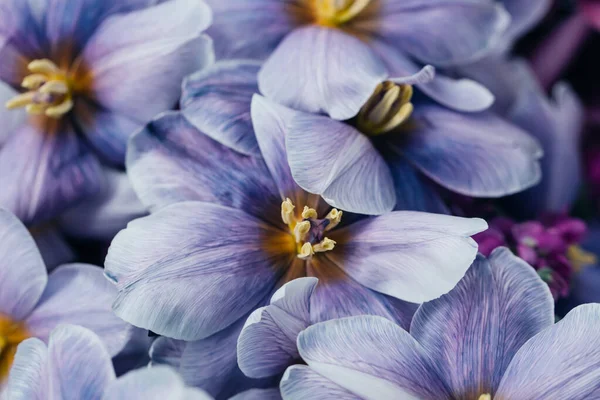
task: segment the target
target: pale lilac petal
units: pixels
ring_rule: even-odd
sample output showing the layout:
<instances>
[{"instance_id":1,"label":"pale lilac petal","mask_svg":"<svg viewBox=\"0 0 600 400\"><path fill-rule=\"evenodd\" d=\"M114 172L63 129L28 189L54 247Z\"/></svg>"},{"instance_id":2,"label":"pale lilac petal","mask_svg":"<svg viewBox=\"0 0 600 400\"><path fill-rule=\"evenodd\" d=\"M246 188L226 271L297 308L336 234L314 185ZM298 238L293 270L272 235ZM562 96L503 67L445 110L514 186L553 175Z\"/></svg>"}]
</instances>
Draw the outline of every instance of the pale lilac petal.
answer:
<instances>
[{"instance_id":1,"label":"pale lilac petal","mask_svg":"<svg viewBox=\"0 0 600 400\"><path fill-rule=\"evenodd\" d=\"M3 106L0 110L0 118L3 122L3 126L0 132L0 146L2 146L15 131L26 121L27 114L24 109L14 110L10 110ZM12 87L1 81L0 82L0 105L4 104L18 94Z\"/></svg>"},{"instance_id":2,"label":"pale lilac petal","mask_svg":"<svg viewBox=\"0 0 600 400\"><path fill-rule=\"evenodd\" d=\"M381 58L386 65L389 75L395 77L416 74L422 78L414 82L403 82L397 79L389 80L416 85L418 89L437 102L449 108L459 111L469 112L486 110L494 103L494 95L481 84L469 79L454 79L438 72L427 75L428 67L422 68L412 60L383 41L375 41L370 45Z\"/></svg>"},{"instance_id":3,"label":"pale lilac petal","mask_svg":"<svg viewBox=\"0 0 600 400\"><path fill-rule=\"evenodd\" d=\"M399 50L407 53L421 61L436 66L444 66L468 63L485 56L497 45L510 22L510 16L502 6L486 1L459 0L450 2L442 0L430 1L415 0L407 1L392 0L381 2L380 8L373 18L356 23L357 28L375 34Z\"/></svg>"},{"instance_id":4,"label":"pale lilac petal","mask_svg":"<svg viewBox=\"0 0 600 400\"><path fill-rule=\"evenodd\" d=\"M106 162L116 166L122 166L125 161L125 157L128 139L144 125L140 122L116 111L112 111L105 108L85 99L79 99L75 104L73 114L76 125L78 129L87 139L92 147L99 155Z\"/></svg>"},{"instance_id":5,"label":"pale lilac petal","mask_svg":"<svg viewBox=\"0 0 600 400\"><path fill-rule=\"evenodd\" d=\"M530 340L517 352L503 377L495 397L501 398L530 399L540 400L549 398L566 399L588 399L597 398L600 394L600 370L597 366L600 362L600 337L598 333L600 329L600 304L587 304L575 308L562 320L550 328L543 331Z\"/></svg>"},{"instance_id":6,"label":"pale lilac petal","mask_svg":"<svg viewBox=\"0 0 600 400\"><path fill-rule=\"evenodd\" d=\"M273 376L283 372L285 368L300 358L296 348L296 336L310 324L310 298L317 283L317 278L300 278L287 283L274 294L270 305L255 310L248 318L240 334L237 344L237 357L239 367L246 376L257 378Z\"/></svg>"},{"instance_id":7,"label":"pale lilac petal","mask_svg":"<svg viewBox=\"0 0 600 400\"><path fill-rule=\"evenodd\" d=\"M396 211L374 218L365 219L338 231L331 232L331 238L337 242L336 248L326 255L357 282L376 291L410 302L419 303L431 300L451 290L464 275L477 254L477 245L470 236L487 229L485 220L475 218L469 219L443 215L403 211Z\"/></svg>"},{"instance_id":8,"label":"pale lilac petal","mask_svg":"<svg viewBox=\"0 0 600 400\"><path fill-rule=\"evenodd\" d=\"M214 16L212 25L206 30L215 43L215 51L218 59L237 58L244 58L263 59L269 56L286 34L294 29L296 22L288 7L295 7L296 0L236 0L232 1L212 0L204 0L212 9Z\"/></svg>"},{"instance_id":9,"label":"pale lilac petal","mask_svg":"<svg viewBox=\"0 0 600 400\"><path fill-rule=\"evenodd\" d=\"M294 204L303 204L307 203L298 197L306 196L293 178L288 161L285 142L286 132L285 126L296 112L288 108L272 102L265 98L257 94L252 98L251 109L252 121L257 140L262 156L278 189L281 199L291 198Z\"/></svg>"},{"instance_id":10,"label":"pale lilac petal","mask_svg":"<svg viewBox=\"0 0 600 400\"><path fill-rule=\"evenodd\" d=\"M339 264L339 257L328 257L334 253L330 252L329 254L317 255L312 258L307 268L308 274L318 278L319 282L310 299L310 319L312 323L338 318L359 315L376 315L384 317L404 327L408 327L416 307L412 304L404 302L374 291L346 274L344 264ZM338 251L337 246L334 250L341 258L343 250ZM378 268L376 264L370 268Z\"/></svg>"},{"instance_id":11,"label":"pale lilac petal","mask_svg":"<svg viewBox=\"0 0 600 400\"><path fill-rule=\"evenodd\" d=\"M176 105L181 93L181 83L185 77L213 61L212 43L208 37L200 34L211 22L211 11L202 0L171 0L145 9L121 15L115 15L105 21L90 40L82 55L83 65L88 65L90 70L79 72L92 77L89 89L94 100L104 107L143 123L153 118L156 114L170 109Z\"/></svg>"},{"instance_id":12,"label":"pale lilac petal","mask_svg":"<svg viewBox=\"0 0 600 400\"><path fill-rule=\"evenodd\" d=\"M279 388L259 389L250 389L240 393L230 398L229 400L280 400L282 399Z\"/></svg>"},{"instance_id":13,"label":"pale lilac petal","mask_svg":"<svg viewBox=\"0 0 600 400\"><path fill-rule=\"evenodd\" d=\"M387 73L384 65L365 43L341 30L312 26L307 26L296 30L286 37L264 64L258 76L260 90L267 97L277 102L295 109L315 113L325 113L338 120L345 120L354 117L373 93L378 84L387 78Z\"/></svg>"},{"instance_id":14,"label":"pale lilac petal","mask_svg":"<svg viewBox=\"0 0 600 400\"><path fill-rule=\"evenodd\" d=\"M422 346L436 364L438 375L444 378L454 397L474 398L483 393L494 393L514 353L530 338L553 323L553 300L547 287L532 268L503 247L493 252L488 262L483 256L479 256L465 276L451 292L437 299L422 305L416 313L411 326L411 334Z\"/></svg>"},{"instance_id":15,"label":"pale lilac petal","mask_svg":"<svg viewBox=\"0 0 600 400\"><path fill-rule=\"evenodd\" d=\"M364 398L358 396L338 385L304 365L295 365L288 368L282 378L280 385L281 392L283 400L303 400L309 398L313 400L328 400L332 399L345 400L360 400Z\"/></svg>"},{"instance_id":16,"label":"pale lilac petal","mask_svg":"<svg viewBox=\"0 0 600 400\"><path fill-rule=\"evenodd\" d=\"M154 340L149 350L150 366L161 365L167 365L179 369L182 354L188 342L160 336Z\"/></svg>"},{"instance_id":17,"label":"pale lilac petal","mask_svg":"<svg viewBox=\"0 0 600 400\"><path fill-rule=\"evenodd\" d=\"M517 63L514 69L518 90L517 98L509 114L512 121L539 140L544 151L544 156L541 161L542 177L540 184L517 196L515 202L525 214L531 217L543 212L562 212L570 208L578 195L582 177L580 143L584 118L582 104L570 87L564 83L558 83L554 88L550 99L540 86L534 74L524 63Z\"/></svg>"},{"instance_id":18,"label":"pale lilac petal","mask_svg":"<svg viewBox=\"0 0 600 400\"><path fill-rule=\"evenodd\" d=\"M132 324L172 338L190 340L202 339L229 326L257 306L260 301L272 291L279 277L292 260L285 248L279 249L272 243L268 249L264 247L264 238L277 238L285 233L239 210L214 204L197 202L187 202L169 206L152 215L133 221L113 239L106 261L106 275L116 283L119 294L113 306L116 314Z\"/></svg>"},{"instance_id":19,"label":"pale lilac petal","mask_svg":"<svg viewBox=\"0 0 600 400\"><path fill-rule=\"evenodd\" d=\"M82 50L86 43L103 21L112 14L132 11L151 4L155 0L105 0L100 2L93 0L73 0L66 2L59 0L47 0L43 2L37 1L26 1L22 3L29 3L33 12L36 8L31 6L37 3L43 8L38 11L45 17L45 38L48 42L51 58L65 62L70 62ZM47 4L41 6L42 2Z\"/></svg>"},{"instance_id":20,"label":"pale lilac petal","mask_svg":"<svg viewBox=\"0 0 600 400\"><path fill-rule=\"evenodd\" d=\"M347 211L364 214L382 214L392 210L396 202L393 180L390 171L383 158L375 148L369 138L351 126L324 116L296 112L287 122L285 135L288 160L295 181L308 192L321 195L330 205Z\"/></svg>"},{"instance_id":21,"label":"pale lilac petal","mask_svg":"<svg viewBox=\"0 0 600 400\"><path fill-rule=\"evenodd\" d=\"M3 188L0 192L0 206L7 208L27 224L37 223L54 217L59 213L97 191L101 183L100 165L98 161L76 134L72 126L67 122L58 122L45 119L46 123L40 122L23 124L0 149L0 172Z\"/></svg>"},{"instance_id":22,"label":"pale lilac petal","mask_svg":"<svg viewBox=\"0 0 600 400\"><path fill-rule=\"evenodd\" d=\"M7 385L6 391L2 394L2 389L0 389L0 396L4 394L8 400L46 400L49 388L47 380L48 368L48 348L42 341L36 338L32 338L26 340L19 345L12 365Z\"/></svg>"},{"instance_id":23,"label":"pale lilac petal","mask_svg":"<svg viewBox=\"0 0 600 400\"><path fill-rule=\"evenodd\" d=\"M114 169L104 168L105 184L101 192L89 200L69 210L60 217L59 223L62 231L73 237L97 240L110 240L132 220L147 214L146 208L139 200L126 173Z\"/></svg>"},{"instance_id":24,"label":"pale lilac petal","mask_svg":"<svg viewBox=\"0 0 600 400\"><path fill-rule=\"evenodd\" d=\"M422 172L437 183L455 192L474 197L498 197L516 193L537 184L541 178L539 160L543 153L536 140L517 127L489 113L467 114L454 112L437 106L423 104L413 112L416 128L408 137L391 138L387 145L400 156L404 156Z\"/></svg>"},{"instance_id":25,"label":"pale lilac petal","mask_svg":"<svg viewBox=\"0 0 600 400\"><path fill-rule=\"evenodd\" d=\"M23 319L31 312L42 295L48 279L45 265L34 241L27 229L15 216L6 210L0 209L0 313L8 316L12 319L19 321Z\"/></svg>"},{"instance_id":26,"label":"pale lilac petal","mask_svg":"<svg viewBox=\"0 0 600 400\"><path fill-rule=\"evenodd\" d=\"M72 324L81 326L89 329L99 336L110 355L114 356L125 346L130 334L130 326L114 315L111 309L111 304L116 296L116 288L104 277L102 268L86 264L69 264L58 268L50 274L47 286L36 308L26 320L29 331L35 336L44 340L48 340L52 330L60 324Z\"/></svg>"},{"instance_id":27,"label":"pale lilac petal","mask_svg":"<svg viewBox=\"0 0 600 400\"><path fill-rule=\"evenodd\" d=\"M434 366L435 361L428 358L419 344L405 331L385 318L374 316L359 316L328 321L309 327L298 336L298 346L301 356L312 370L363 399L414 399L451 398L444 384L436 374ZM285 375L282 381L286 381Z\"/></svg>"},{"instance_id":28,"label":"pale lilac petal","mask_svg":"<svg viewBox=\"0 0 600 400\"><path fill-rule=\"evenodd\" d=\"M73 325L61 325L52 332L48 346L49 361L48 366L49 391L48 398L66 400L100 400L105 389L115 379L115 375L109 354L106 350L101 340L92 332L85 328Z\"/></svg>"},{"instance_id":29,"label":"pale lilac petal","mask_svg":"<svg viewBox=\"0 0 600 400\"><path fill-rule=\"evenodd\" d=\"M165 399L180 400L213 400L208 394L198 389L186 388L182 378L171 368L164 366L157 366L157 367L137 369L126 374L111 384L104 393L102 399L107 400L161 400Z\"/></svg>"},{"instance_id":30,"label":"pale lilac petal","mask_svg":"<svg viewBox=\"0 0 600 400\"><path fill-rule=\"evenodd\" d=\"M132 184L140 199L152 211L170 204L190 200L213 202L244 210L254 215L281 223L280 209L281 199L270 175L262 160L252 157L244 156L219 144L193 127L180 113L168 113L147 125L145 129L134 136L130 143L127 162L128 173ZM273 209L274 215L265 215L265 209Z\"/></svg>"},{"instance_id":31,"label":"pale lilac petal","mask_svg":"<svg viewBox=\"0 0 600 400\"><path fill-rule=\"evenodd\" d=\"M201 131L220 143L244 154L258 154L259 150L253 131L250 113L250 105L253 94L258 93L257 74L261 64L256 61L244 60L242 61L223 61L215 64L188 77L184 82L181 103L182 112L189 121Z\"/></svg>"}]
</instances>

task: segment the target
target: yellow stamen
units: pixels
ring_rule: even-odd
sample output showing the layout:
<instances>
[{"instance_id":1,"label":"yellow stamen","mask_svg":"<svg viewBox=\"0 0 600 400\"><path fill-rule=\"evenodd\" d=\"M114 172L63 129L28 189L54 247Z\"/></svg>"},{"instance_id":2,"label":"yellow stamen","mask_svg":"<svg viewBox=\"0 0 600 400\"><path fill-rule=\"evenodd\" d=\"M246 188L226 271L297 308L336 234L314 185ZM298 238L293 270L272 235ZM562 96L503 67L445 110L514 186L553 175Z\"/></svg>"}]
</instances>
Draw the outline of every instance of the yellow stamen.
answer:
<instances>
[{"instance_id":1,"label":"yellow stamen","mask_svg":"<svg viewBox=\"0 0 600 400\"><path fill-rule=\"evenodd\" d=\"M50 60L46 59L35 60L31 61L28 65L28 69L32 72L46 75L50 75L60 73L60 69Z\"/></svg>"},{"instance_id":2,"label":"yellow stamen","mask_svg":"<svg viewBox=\"0 0 600 400\"><path fill-rule=\"evenodd\" d=\"M25 107L26 111L31 114L37 115L44 114L49 117L54 118L59 118L69 112L73 107L72 88L66 75L51 61L47 59L33 60L28 65L28 69L33 73L24 78L22 82L22 86L30 91L17 96L6 103L6 108L11 109Z\"/></svg>"},{"instance_id":3,"label":"yellow stamen","mask_svg":"<svg viewBox=\"0 0 600 400\"><path fill-rule=\"evenodd\" d=\"M286 225L292 225L292 224L294 220L294 211L295 207L291 200L287 198L282 202L281 209L281 217L283 221Z\"/></svg>"},{"instance_id":4,"label":"yellow stamen","mask_svg":"<svg viewBox=\"0 0 600 400\"><path fill-rule=\"evenodd\" d=\"M414 108L411 101L413 94L413 90L412 86L404 84L398 85L390 81L386 81L378 86L370 98L361 109L356 119L356 126L362 132L369 135L379 135L389 132L402 125L411 115Z\"/></svg>"},{"instance_id":5,"label":"yellow stamen","mask_svg":"<svg viewBox=\"0 0 600 400\"><path fill-rule=\"evenodd\" d=\"M64 80L53 80L46 83L38 89L39 92L45 94L66 94L69 90L68 86Z\"/></svg>"},{"instance_id":6,"label":"yellow stamen","mask_svg":"<svg viewBox=\"0 0 600 400\"><path fill-rule=\"evenodd\" d=\"M302 218L306 219L317 218L318 216L317 212L315 209L305 206L302 213Z\"/></svg>"},{"instance_id":7,"label":"yellow stamen","mask_svg":"<svg viewBox=\"0 0 600 400\"><path fill-rule=\"evenodd\" d=\"M489 394L484 394L480 395L480 396L478 400L492 400L492 396Z\"/></svg>"},{"instance_id":8,"label":"yellow stamen","mask_svg":"<svg viewBox=\"0 0 600 400\"><path fill-rule=\"evenodd\" d=\"M297 257L304 260L310 258L314 253L313 248L311 244L307 242L303 244L299 252L298 253Z\"/></svg>"},{"instance_id":9,"label":"yellow stamen","mask_svg":"<svg viewBox=\"0 0 600 400\"><path fill-rule=\"evenodd\" d=\"M27 76L22 80L21 86L27 89L37 89L43 84L46 82L47 78L45 75L41 74L32 74Z\"/></svg>"},{"instance_id":10,"label":"yellow stamen","mask_svg":"<svg viewBox=\"0 0 600 400\"><path fill-rule=\"evenodd\" d=\"M314 15L315 22L320 25L330 27L339 26L353 19L363 11L369 4L371 0L312 0L313 2L312 8Z\"/></svg>"},{"instance_id":11,"label":"yellow stamen","mask_svg":"<svg viewBox=\"0 0 600 400\"><path fill-rule=\"evenodd\" d=\"M336 244L336 242L326 237L321 241L321 242L313 246L314 253L315 252L324 252L333 250Z\"/></svg>"},{"instance_id":12,"label":"yellow stamen","mask_svg":"<svg viewBox=\"0 0 600 400\"><path fill-rule=\"evenodd\" d=\"M7 109L14 109L24 107L31 103L33 101L35 94L35 92L28 92L18 95L11 99L6 102L5 105Z\"/></svg>"},{"instance_id":13,"label":"yellow stamen","mask_svg":"<svg viewBox=\"0 0 600 400\"><path fill-rule=\"evenodd\" d=\"M328 226L327 226L325 230L328 231L334 228L340 223L342 218L343 212L334 208L326 215L328 216L324 217L330 221L330 222Z\"/></svg>"},{"instance_id":14,"label":"yellow stamen","mask_svg":"<svg viewBox=\"0 0 600 400\"><path fill-rule=\"evenodd\" d=\"M50 107L45 110L45 114L49 117L55 118L59 118L70 111L73 107L73 102L70 98L66 98L63 102L56 106Z\"/></svg>"},{"instance_id":15,"label":"yellow stamen","mask_svg":"<svg viewBox=\"0 0 600 400\"><path fill-rule=\"evenodd\" d=\"M597 257L592 253L586 251L577 245L573 245L568 248L567 253L567 257L571 263L575 271L580 271L583 267L596 264L597 262Z\"/></svg>"},{"instance_id":16,"label":"yellow stamen","mask_svg":"<svg viewBox=\"0 0 600 400\"><path fill-rule=\"evenodd\" d=\"M304 241L309 231L310 231L311 225L310 221L304 221L297 223L294 229L294 235L297 243Z\"/></svg>"}]
</instances>

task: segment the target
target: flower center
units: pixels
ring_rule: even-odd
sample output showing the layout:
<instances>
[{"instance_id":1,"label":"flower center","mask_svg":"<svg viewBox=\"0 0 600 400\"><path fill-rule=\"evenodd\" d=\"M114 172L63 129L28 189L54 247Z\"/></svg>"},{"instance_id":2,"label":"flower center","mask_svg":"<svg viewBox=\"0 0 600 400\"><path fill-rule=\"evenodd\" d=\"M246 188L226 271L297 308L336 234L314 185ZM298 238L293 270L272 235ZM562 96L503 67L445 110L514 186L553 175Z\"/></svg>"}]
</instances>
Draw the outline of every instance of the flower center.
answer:
<instances>
[{"instance_id":1,"label":"flower center","mask_svg":"<svg viewBox=\"0 0 600 400\"><path fill-rule=\"evenodd\" d=\"M281 209L281 215L283 222L287 224L297 244L297 256L302 259L307 259L316 253L330 251L335 247L336 242L325 236L325 232L329 231L334 228L340 223L343 212L334 208L326 215L324 219L318 219L317 210L305 206L299 219L294 212L295 206L288 197L282 204Z\"/></svg>"},{"instance_id":2,"label":"flower center","mask_svg":"<svg viewBox=\"0 0 600 400\"><path fill-rule=\"evenodd\" d=\"M370 136L375 136L387 133L402 125L409 118L413 111L413 106L411 102L413 91L412 86L404 84L399 85L389 81L385 81L377 86L373 94L359 112L356 118L356 127L362 132Z\"/></svg>"},{"instance_id":3,"label":"flower center","mask_svg":"<svg viewBox=\"0 0 600 400\"><path fill-rule=\"evenodd\" d=\"M330 27L337 27L351 20L364 10L369 4L371 0L311 0L311 7L314 18L314 20L318 25Z\"/></svg>"},{"instance_id":4,"label":"flower center","mask_svg":"<svg viewBox=\"0 0 600 400\"><path fill-rule=\"evenodd\" d=\"M480 395L480 396L478 400L492 400L492 398L490 394L484 394Z\"/></svg>"},{"instance_id":5,"label":"flower center","mask_svg":"<svg viewBox=\"0 0 600 400\"><path fill-rule=\"evenodd\" d=\"M14 358L18 344L29 337L29 335L23 324L12 320L6 316L0 314L0 383L7 377Z\"/></svg>"},{"instance_id":6,"label":"flower center","mask_svg":"<svg viewBox=\"0 0 600 400\"><path fill-rule=\"evenodd\" d=\"M28 91L13 98L6 103L7 109L13 109L25 107L26 111L31 114L38 115L44 114L49 117L58 119L70 111L73 107L72 92L72 88L70 84L66 73L59 68L51 61L47 59L40 59L32 61L28 64L28 68L31 74L25 77L21 84L23 88L28 89Z\"/></svg>"}]
</instances>

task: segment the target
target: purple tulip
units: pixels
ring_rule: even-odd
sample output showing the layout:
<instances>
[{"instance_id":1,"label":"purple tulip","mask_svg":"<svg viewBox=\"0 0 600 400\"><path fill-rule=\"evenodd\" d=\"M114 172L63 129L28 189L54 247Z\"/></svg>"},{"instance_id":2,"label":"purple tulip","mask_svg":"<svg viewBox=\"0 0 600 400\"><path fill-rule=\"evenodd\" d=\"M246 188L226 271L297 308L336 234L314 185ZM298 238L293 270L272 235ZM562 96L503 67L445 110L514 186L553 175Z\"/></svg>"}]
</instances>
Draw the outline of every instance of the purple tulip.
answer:
<instances>
[{"instance_id":1,"label":"purple tulip","mask_svg":"<svg viewBox=\"0 0 600 400\"><path fill-rule=\"evenodd\" d=\"M401 300L415 303L429 300L449 291L463 275L476 254L476 246L470 236L485 229L488 225L482 220L414 212L394 212L375 218L365 218L332 209L318 196L305 192L295 184L287 163L284 139L276 125L260 125L255 138L264 158L244 156L216 142L196 129L179 113L168 113L151 123L132 139L127 161L129 175L141 201L151 209L151 215L134 221L114 239L106 260L106 275L116 283L119 295L113 306L117 315L131 323L167 337L194 342L187 345L188 357L183 354L181 362L182 374L214 395L229 377L227 371L236 371L235 343L248 313L265 304L278 287L298 277L317 276L322 283L315 293L312 312L317 320L368 313L405 321L414 308Z\"/></svg>"},{"instance_id":2,"label":"purple tulip","mask_svg":"<svg viewBox=\"0 0 600 400\"><path fill-rule=\"evenodd\" d=\"M122 167L128 137L160 112L171 109L180 95L180 85L184 77L212 60L211 42L202 32L210 24L211 11L201 0L102 0L38 1L6 0L0 6L0 59L0 97L5 100L7 108L0 115L7 125L0 137L0 174L2 181L0 205L10 210L28 224L47 220L102 188L101 162ZM16 110L24 107L28 115Z\"/></svg>"},{"instance_id":3,"label":"purple tulip","mask_svg":"<svg viewBox=\"0 0 600 400\"><path fill-rule=\"evenodd\" d=\"M600 361L600 304L587 305L576 308L555 325L552 297L547 287L531 267L505 249L498 249L488 258L478 257L462 281L447 295L419 306L408 332L387 319L376 316L358 316L319 323L303 331L297 338L298 352L307 365L296 365L288 368L280 383L284 400L314 398L375 399L436 399L574 399L595 398L600 388L597 365Z\"/></svg>"}]
</instances>

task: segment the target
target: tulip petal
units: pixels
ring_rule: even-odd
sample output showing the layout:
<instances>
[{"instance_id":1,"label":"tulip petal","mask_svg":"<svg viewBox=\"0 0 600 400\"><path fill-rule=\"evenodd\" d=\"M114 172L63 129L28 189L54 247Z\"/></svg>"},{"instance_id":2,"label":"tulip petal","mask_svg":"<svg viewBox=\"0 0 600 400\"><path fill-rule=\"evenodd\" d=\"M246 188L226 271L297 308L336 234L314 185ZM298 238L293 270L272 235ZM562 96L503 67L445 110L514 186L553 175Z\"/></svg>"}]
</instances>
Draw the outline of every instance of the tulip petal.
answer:
<instances>
[{"instance_id":1,"label":"tulip petal","mask_svg":"<svg viewBox=\"0 0 600 400\"><path fill-rule=\"evenodd\" d=\"M291 108L313 113L325 113L337 120L344 120L354 117L371 96L378 84L387 79L387 73L383 64L365 43L339 30L312 26L297 29L286 37L264 64L258 76L259 88L266 97Z\"/></svg>"},{"instance_id":2,"label":"tulip petal","mask_svg":"<svg viewBox=\"0 0 600 400\"><path fill-rule=\"evenodd\" d=\"M552 397L559 399L576 399L595 398L600 392L600 371L597 367L600 362L599 341L598 332L600 328L600 304L587 304L575 308L562 320L550 328L543 331L524 344L512 360L501 381L496 395L498 398L545 399Z\"/></svg>"},{"instance_id":3,"label":"tulip petal","mask_svg":"<svg viewBox=\"0 0 600 400\"><path fill-rule=\"evenodd\" d=\"M90 69L78 71L84 78L89 78L89 91L95 101L104 107L142 123L150 120L159 113L174 108L181 93L181 83L184 77L211 63L213 59L211 40L200 34L210 24L211 12L207 5L201 0L170 0L151 7L125 14L113 16L105 21L90 40L82 55L82 65Z\"/></svg>"},{"instance_id":4,"label":"tulip petal","mask_svg":"<svg viewBox=\"0 0 600 400\"><path fill-rule=\"evenodd\" d=\"M113 314L110 306L116 295L116 291L113 285L104 277L102 268L86 264L68 264L58 268L50 274L47 286L38 304L26 321L28 329L34 336L47 341L55 327L61 324L72 324L81 326L90 330L100 337L109 354L113 356L123 349L130 335L130 326Z\"/></svg>"},{"instance_id":5,"label":"tulip petal","mask_svg":"<svg viewBox=\"0 0 600 400\"><path fill-rule=\"evenodd\" d=\"M239 210L209 203L187 202L168 206L158 212L130 223L127 229L120 232L113 241L106 260L106 275L117 284L119 295L113 306L116 314L132 324L175 339L194 340L205 338L229 326L256 307L271 291L294 257L277 239L287 234Z\"/></svg>"},{"instance_id":6,"label":"tulip petal","mask_svg":"<svg viewBox=\"0 0 600 400\"><path fill-rule=\"evenodd\" d=\"M343 229L331 232L331 238L337 242L335 249L325 254L353 279L371 289L409 302L420 303L434 299L451 290L464 275L477 254L477 245L470 236L487 229L485 220L475 218L468 219L444 215L403 211L396 211L382 216L362 220Z\"/></svg>"},{"instance_id":7,"label":"tulip petal","mask_svg":"<svg viewBox=\"0 0 600 400\"><path fill-rule=\"evenodd\" d=\"M31 312L41 297L48 280L46 268L39 251L31 235L22 223L12 214L0 208L0 315L5 315L16 321L21 321Z\"/></svg>"},{"instance_id":8,"label":"tulip petal","mask_svg":"<svg viewBox=\"0 0 600 400\"><path fill-rule=\"evenodd\" d=\"M301 400L309 398L313 400L326 400L330 399L347 400L361 400L362 398L354 394L333 382L304 365L294 365L287 369L281 381L280 386L281 393L284 400Z\"/></svg>"},{"instance_id":9,"label":"tulip petal","mask_svg":"<svg viewBox=\"0 0 600 400\"><path fill-rule=\"evenodd\" d=\"M253 94L258 92L257 74L261 64L255 61L229 61L217 63L186 78L183 85L183 92L181 102L182 113L194 126L218 142L241 153L250 155L259 153L258 147L253 131L250 113L250 105Z\"/></svg>"}]
</instances>

